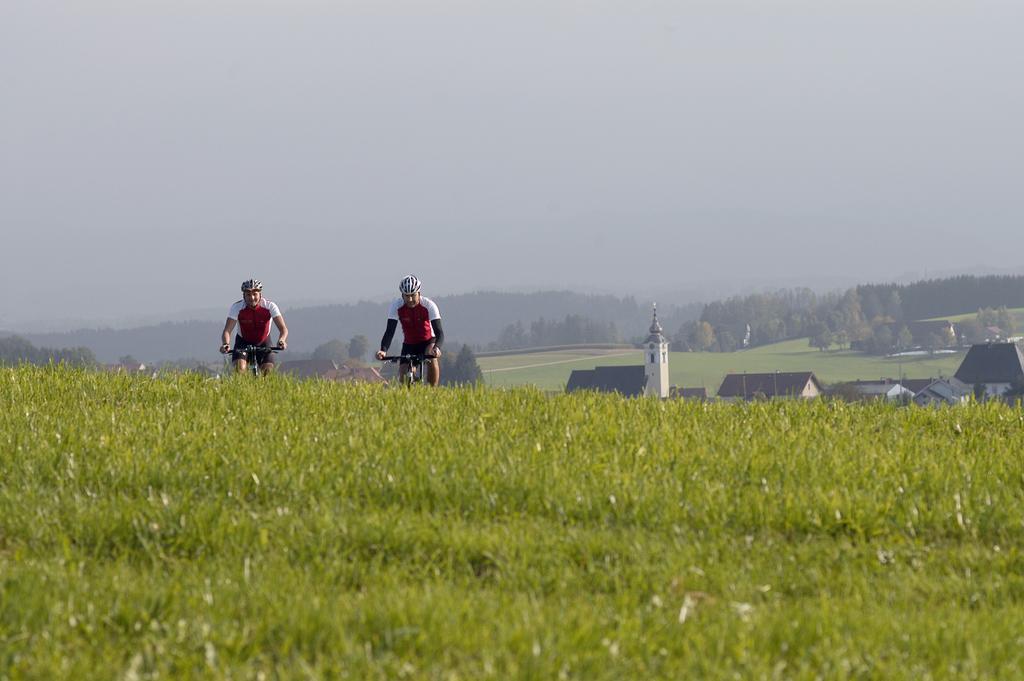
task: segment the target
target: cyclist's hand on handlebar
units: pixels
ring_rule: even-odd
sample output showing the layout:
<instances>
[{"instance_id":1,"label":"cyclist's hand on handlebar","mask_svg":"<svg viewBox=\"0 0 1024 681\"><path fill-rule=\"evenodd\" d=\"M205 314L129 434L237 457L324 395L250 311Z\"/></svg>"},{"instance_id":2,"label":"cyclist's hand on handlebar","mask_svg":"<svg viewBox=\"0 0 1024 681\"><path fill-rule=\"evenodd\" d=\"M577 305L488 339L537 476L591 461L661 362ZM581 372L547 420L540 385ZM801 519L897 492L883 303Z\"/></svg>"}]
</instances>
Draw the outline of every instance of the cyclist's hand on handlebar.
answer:
<instances>
[{"instance_id":1,"label":"cyclist's hand on handlebar","mask_svg":"<svg viewBox=\"0 0 1024 681\"><path fill-rule=\"evenodd\" d=\"M378 360L382 360L386 355L385 351L379 349L375 355L375 356Z\"/></svg>"},{"instance_id":2,"label":"cyclist's hand on handlebar","mask_svg":"<svg viewBox=\"0 0 1024 681\"><path fill-rule=\"evenodd\" d=\"M441 352L440 348L436 347L435 345L431 345L427 353L427 357L438 358L441 356Z\"/></svg>"},{"instance_id":3,"label":"cyclist's hand on handlebar","mask_svg":"<svg viewBox=\"0 0 1024 681\"><path fill-rule=\"evenodd\" d=\"M287 343L284 339L280 339L277 344L277 347L282 350L286 349L287 347Z\"/></svg>"},{"instance_id":4,"label":"cyclist's hand on handlebar","mask_svg":"<svg viewBox=\"0 0 1024 681\"><path fill-rule=\"evenodd\" d=\"M222 354L226 354L231 351L230 350L230 345L228 344L222 344L219 349L220 353Z\"/></svg>"}]
</instances>

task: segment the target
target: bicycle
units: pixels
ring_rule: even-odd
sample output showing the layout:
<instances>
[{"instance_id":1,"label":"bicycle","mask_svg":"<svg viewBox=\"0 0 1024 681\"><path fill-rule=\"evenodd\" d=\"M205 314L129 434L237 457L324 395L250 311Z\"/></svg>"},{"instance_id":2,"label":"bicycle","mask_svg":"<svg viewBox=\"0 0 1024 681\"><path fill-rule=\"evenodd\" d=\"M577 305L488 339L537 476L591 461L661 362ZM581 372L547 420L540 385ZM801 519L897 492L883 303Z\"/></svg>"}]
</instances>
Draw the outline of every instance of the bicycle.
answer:
<instances>
[{"instance_id":1,"label":"bicycle","mask_svg":"<svg viewBox=\"0 0 1024 681\"><path fill-rule=\"evenodd\" d=\"M409 363L410 369L406 376L405 381L407 385L423 382L423 368L422 366L425 361L436 359L434 357L421 354L406 354L408 355L385 356L378 361L396 363Z\"/></svg>"},{"instance_id":2,"label":"bicycle","mask_svg":"<svg viewBox=\"0 0 1024 681\"><path fill-rule=\"evenodd\" d=\"M249 344L237 347L235 351L242 354L249 367L247 371L251 371L255 376L259 376L261 367L265 362L266 356L271 353L281 352L283 348Z\"/></svg>"}]
</instances>

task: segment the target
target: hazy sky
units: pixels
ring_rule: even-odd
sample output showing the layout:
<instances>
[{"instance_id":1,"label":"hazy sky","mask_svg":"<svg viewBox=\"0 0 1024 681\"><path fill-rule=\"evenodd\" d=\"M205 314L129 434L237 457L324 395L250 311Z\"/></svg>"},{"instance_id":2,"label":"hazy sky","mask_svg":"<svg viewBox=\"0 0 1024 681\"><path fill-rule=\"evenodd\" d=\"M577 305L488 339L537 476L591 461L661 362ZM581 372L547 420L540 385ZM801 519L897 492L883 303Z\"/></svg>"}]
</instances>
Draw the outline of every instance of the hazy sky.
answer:
<instances>
[{"instance_id":1,"label":"hazy sky","mask_svg":"<svg viewBox=\"0 0 1024 681\"><path fill-rule=\"evenodd\" d=\"M1024 40L1024 2L911 0L524 1L102 0L4 0L0 5L0 227L2 234L0 329L28 320L167 316L196 308L229 307L246 275L260 276L285 311L290 302L390 296L402 274L416 272L430 293L553 287L614 292L696 287L709 280L889 279L902 273L985 267L1024 269Z\"/></svg>"}]
</instances>

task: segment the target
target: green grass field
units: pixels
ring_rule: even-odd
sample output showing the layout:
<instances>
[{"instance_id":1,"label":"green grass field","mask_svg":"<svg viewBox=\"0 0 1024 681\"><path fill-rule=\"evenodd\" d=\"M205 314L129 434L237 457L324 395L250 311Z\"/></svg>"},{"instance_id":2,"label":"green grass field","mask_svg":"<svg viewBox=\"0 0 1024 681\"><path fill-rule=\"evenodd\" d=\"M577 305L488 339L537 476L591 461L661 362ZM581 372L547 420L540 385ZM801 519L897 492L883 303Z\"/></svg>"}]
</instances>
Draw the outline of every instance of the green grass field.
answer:
<instances>
[{"instance_id":1,"label":"green grass field","mask_svg":"<svg viewBox=\"0 0 1024 681\"><path fill-rule=\"evenodd\" d=\"M895 358L875 357L856 352L838 350L822 352L809 346L807 339L799 339L731 353L670 353L669 363L671 384L692 387L706 386L712 395L716 392L724 376L729 372L814 371L820 380L830 383L847 380L905 376L909 378L922 378L953 375L963 358L963 353ZM485 357L478 360L488 384L494 386L534 385L546 390L563 390L572 369L589 369L599 365L642 364L642 351L609 350L600 355L567 352Z\"/></svg>"},{"instance_id":2,"label":"green grass field","mask_svg":"<svg viewBox=\"0 0 1024 681\"><path fill-rule=\"evenodd\" d=\"M188 376L152 379L58 369L0 369L0 679L284 678L421 679L815 679L1022 678L1024 668L1024 416L999 403L938 410L822 402L737 405L625 400L613 395L545 395L533 389L400 389L242 376L220 381Z\"/></svg>"}]
</instances>

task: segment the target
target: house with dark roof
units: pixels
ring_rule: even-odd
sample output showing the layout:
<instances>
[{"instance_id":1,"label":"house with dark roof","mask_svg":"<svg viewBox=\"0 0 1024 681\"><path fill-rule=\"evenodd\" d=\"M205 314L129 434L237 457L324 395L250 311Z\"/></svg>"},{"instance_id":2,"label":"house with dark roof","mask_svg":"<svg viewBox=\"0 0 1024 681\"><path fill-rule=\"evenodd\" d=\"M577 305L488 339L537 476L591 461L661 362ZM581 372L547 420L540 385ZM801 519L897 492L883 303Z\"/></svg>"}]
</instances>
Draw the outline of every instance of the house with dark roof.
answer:
<instances>
[{"instance_id":1,"label":"house with dark roof","mask_svg":"<svg viewBox=\"0 0 1024 681\"><path fill-rule=\"evenodd\" d=\"M883 378L878 380L856 380L839 384L831 388L830 393L841 394L847 399L859 401L864 401L876 399L883 399L889 401L908 400L915 395L903 382L892 379Z\"/></svg>"},{"instance_id":2,"label":"house with dark roof","mask_svg":"<svg viewBox=\"0 0 1024 681\"><path fill-rule=\"evenodd\" d=\"M820 396L823 391L822 385L812 372L786 372L729 374L725 377L718 392L718 398L732 401L774 398L797 399L807 399Z\"/></svg>"},{"instance_id":3,"label":"house with dark roof","mask_svg":"<svg viewBox=\"0 0 1024 681\"><path fill-rule=\"evenodd\" d=\"M359 382L382 383L387 381L375 367L351 367L345 364L340 364L332 360L323 360L311 359L309 360L295 360L283 363L278 371L291 376L303 379L319 378L341 382Z\"/></svg>"},{"instance_id":4,"label":"house with dark roof","mask_svg":"<svg viewBox=\"0 0 1024 681\"><path fill-rule=\"evenodd\" d=\"M388 381L380 373L377 368L371 367L350 367L346 365L342 365L337 369L328 371L322 375L323 379L339 382L385 383Z\"/></svg>"},{"instance_id":5,"label":"house with dark roof","mask_svg":"<svg viewBox=\"0 0 1024 681\"><path fill-rule=\"evenodd\" d=\"M1024 356L1016 343L987 343L972 345L954 376L961 384L976 391L981 391L984 397L1000 396L1013 386L1024 384Z\"/></svg>"},{"instance_id":6,"label":"house with dark roof","mask_svg":"<svg viewBox=\"0 0 1024 681\"><path fill-rule=\"evenodd\" d=\"M964 387L959 381L947 379L936 379L914 394L913 402L918 406L933 406L963 404L969 400L971 393L970 389Z\"/></svg>"},{"instance_id":7,"label":"house with dark roof","mask_svg":"<svg viewBox=\"0 0 1024 681\"><path fill-rule=\"evenodd\" d=\"M340 366L335 361L327 359L311 359L307 360L294 360L281 363L279 367L278 371L292 376L296 378L312 378L325 376L328 372L337 370Z\"/></svg>"},{"instance_id":8,"label":"house with dark roof","mask_svg":"<svg viewBox=\"0 0 1024 681\"><path fill-rule=\"evenodd\" d=\"M572 370L565 392L574 392L584 390L589 390L601 392L615 392L631 397L643 395L647 384L647 377L644 364L631 366L599 366L589 370Z\"/></svg>"},{"instance_id":9,"label":"house with dark roof","mask_svg":"<svg viewBox=\"0 0 1024 681\"><path fill-rule=\"evenodd\" d=\"M902 378L899 382L906 388L916 395L937 380L936 378Z\"/></svg>"}]
</instances>

